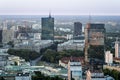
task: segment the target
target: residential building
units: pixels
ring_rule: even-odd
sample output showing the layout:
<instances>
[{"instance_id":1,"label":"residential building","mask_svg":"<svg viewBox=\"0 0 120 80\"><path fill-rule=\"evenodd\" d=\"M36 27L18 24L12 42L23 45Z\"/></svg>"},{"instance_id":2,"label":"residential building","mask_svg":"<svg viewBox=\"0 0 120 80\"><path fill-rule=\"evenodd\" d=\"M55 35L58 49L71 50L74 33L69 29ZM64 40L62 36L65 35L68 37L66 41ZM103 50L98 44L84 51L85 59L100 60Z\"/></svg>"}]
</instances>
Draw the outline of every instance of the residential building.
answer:
<instances>
[{"instance_id":1,"label":"residential building","mask_svg":"<svg viewBox=\"0 0 120 80\"><path fill-rule=\"evenodd\" d=\"M69 61L68 66L68 80L72 80L70 79L74 78L74 80L82 80L82 69L81 62L77 61L78 62L74 61L70 60L72 61Z\"/></svg>"},{"instance_id":2,"label":"residential building","mask_svg":"<svg viewBox=\"0 0 120 80\"><path fill-rule=\"evenodd\" d=\"M109 64L110 66L113 62L113 55L110 51L106 51L105 54L105 63Z\"/></svg>"},{"instance_id":3,"label":"residential building","mask_svg":"<svg viewBox=\"0 0 120 80\"><path fill-rule=\"evenodd\" d=\"M15 80L31 80L31 75L28 73L17 73L16 77L15 75Z\"/></svg>"},{"instance_id":4,"label":"residential building","mask_svg":"<svg viewBox=\"0 0 120 80\"><path fill-rule=\"evenodd\" d=\"M4 43L8 43L9 41L13 41L14 39L14 31L12 30L3 30L2 35L2 42Z\"/></svg>"},{"instance_id":5,"label":"residential building","mask_svg":"<svg viewBox=\"0 0 120 80\"><path fill-rule=\"evenodd\" d=\"M120 54L119 47L119 43L117 39L116 38L115 45L115 57L118 58L119 58L119 52Z\"/></svg>"}]
</instances>

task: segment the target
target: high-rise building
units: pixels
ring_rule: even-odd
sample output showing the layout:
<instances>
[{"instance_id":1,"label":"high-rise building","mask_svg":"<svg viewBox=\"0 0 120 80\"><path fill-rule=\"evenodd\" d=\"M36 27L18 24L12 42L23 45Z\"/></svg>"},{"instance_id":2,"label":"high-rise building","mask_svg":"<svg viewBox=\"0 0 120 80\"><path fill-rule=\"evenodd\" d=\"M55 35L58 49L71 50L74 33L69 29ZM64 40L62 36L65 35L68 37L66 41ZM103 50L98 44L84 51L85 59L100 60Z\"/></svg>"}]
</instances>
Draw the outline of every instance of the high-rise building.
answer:
<instances>
[{"instance_id":1,"label":"high-rise building","mask_svg":"<svg viewBox=\"0 0 120 80\"><path fill-rule=\"evenodd\" d=\"M82 33L82 23L78 22L75 22L74 25L74 38L79 37Z\"/></svg>"},{"instance_id":2,"label":"high-rise building","mask_svg":"<svg viewBox=\"0 0 120 80\"><path fill-rule=\"evenodd\" d=\"M72 80L73 77L74 79L75 80L82 80L82 66L80 61L69 61L68 64L68 80Z\"/></svg>"},{"instance_id":3,"label":"high-rise building","mask_svg":"<svg viewBox=\"0 0 120 80\"><path fill-rule=\"evenodd\" d=\"M97 24L89 23L88 25L87 23L87 28L85 29L88 29L84 31L87 31L84 33L88 35L85 35L85 39L87 39L89 44L90 45L94 45L99 46L100 45L104 45L105 33L105 25L103 24Z\"/></svg>"},{"instance_id":4,"label":"high-rise building","mask_svg":"<svg viewBox=\"0 0 120 80\"><path fill-rule=\"evenodd\" d=\"M105 63L110 64L114 63L113 62L113 55L110 51L106 51L105 54Z\"/></svg>"},{"instance_id":5,"label":"high-rise building","mask_svg":"<svg viewBox=\"0 0 120 80\"><path fill-rule=\"evenodd\" d=\"M54 18L51 17L51 15L48 16L50 17L42 18L41 22L42 28L42 32L41 39L44 40L54 40Z\"/></svg>"},{"instance_id":6,"label":"high-rise building","mask_svg":"<svg viewBox=\"0 0 120 80\"><path fill-rule=\"evenodd\" d=\"M119 43L117 39L116 38L115 45L115 57L118 58L119 56Z\"/></svg>"},{"instance_id":7,"label":"high-rise building","mask_svg":"<svg viewBox=\"0 0 120 80\"><path fill-rule=\"evenodd\" d=\"M91 45L95 47L98 46L103 46L103 49L102 47L100 51L103 53L104 53L104 47L105 33L105 26L106 25L102 24L88 23L86 27L85 28L85 60L87 63L88 59L88 55L90 57L92 57L87 54L89 53L88 50L89 46L91 46ZM94 54L98 57L95 58L99 57L100 58L104 58L104 54L100 54L98 55L99 51L97 54Z\"/></svg>"},{"instance_id":8,"label":"high-rise building","mask_svg":"<svg viewBox=\"0 0 120 80\"><path fill-rule=\"evenodd\" d=\"M1 28L0 30L0 43L2 43L2 34L3 30Z\"/></svg>"}]
</instances>

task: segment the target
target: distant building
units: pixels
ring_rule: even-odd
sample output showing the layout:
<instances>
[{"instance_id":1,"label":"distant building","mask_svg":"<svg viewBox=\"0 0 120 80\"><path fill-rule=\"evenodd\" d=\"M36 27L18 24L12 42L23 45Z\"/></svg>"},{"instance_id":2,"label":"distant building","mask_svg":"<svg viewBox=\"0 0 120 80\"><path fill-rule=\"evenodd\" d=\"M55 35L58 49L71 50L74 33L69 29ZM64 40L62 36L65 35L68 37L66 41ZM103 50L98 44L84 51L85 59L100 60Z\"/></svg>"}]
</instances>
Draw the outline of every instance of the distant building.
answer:
<instances>
[{"instance_id":1,"label":"distant building","mask_svg":"<svg viewBox=\"0 0 120 80\"><path fill-rule=\"evenodd\" d=\"M28 73L19 73L15 76L15 80L31 80L31 75Z\"/></svg>"},{"instance_id":2,"label":"distant building","mask_svg":"<svg viewBox=\"0 0 120 80\"><path fill-rule=\"evenodd\" d=\"M82 69L81 62L77 61L78 62L74 61L69 61L68 66L68 80L72 80L70 79L74 78L74 80L82 80Z\"/></svg>"},{"instance_id":3,"label":"distant building","mask_svg":"<svg viewBox=\"0 0 120 80\"><path fill-rule=\"evenodd\" d=\"M3 30L2 33L2 42L4 43L8 43L9 41L13 41L14 39L14 31L12 30Z\"/></svg>"},{"instance_id":4,"label":"distant building","mask_svg":"<svg viewBox=\"0 0 120 80\"><path fill-rule=\"evenodd\" d=\"M82 33L82 23L78 22L75 22L74 25L74 38L79 37Z\"/></svg>"},{"instance_id":5,"label":"distant building","mask_svg":"<svg viewBox=\"0 0 120 80\"><path fill-rule=\"evenodd\" d=\"M86 80L91 80L91 74L90 70L87 70L86 75Z\"/></svg>"},{"instance_id":6,"label":"distant building","mask_svg":"<svg viewBox=\"0 0 120 80\"><path fill-rule=\"evenodd\" d=\"M7 64L8 56L10 55L7 54L8 48L0 48L0 69L6 66Z\"/></svg>"},{"instance_id":7,"label":"distant building","mask_svg":"<svg viewBox=\"0 0 120 80\"><path fill-rule=\"evenodd\" d=\"M105 38L104 40L105 36L105 25L104 24L100 24L88 23L86 28L85 29L85 40L86 38L90 46L91 45L96 45L94 46L104 45L104 42Z\"/></svg>"},{"instance_id":8,"label":"distant building","mask_svg":"<svg viewBox=\"0 0 120 80\"><path fill-rule=\"evenodd\" d=\"M84 43L85 43L84 39L80 40L70 40L66 42L59 44L58 45L57 49L58 51L67 50L82 50L83 52L84 48Z\"/></svg>"},{"instance_id":9,"label":"distant building","mask_svg":"<svg viewBox=\"0 0 120 80\"><path fill-rule=\"evenodd\" d=\"M115 56L116 58L120 58L120 48L118 40L116 40L115 43Z\"/></svg>"},{"instance_id":10,"label":"distant building","mask_svg":"<svg viewBox=\"0 0 120 80\"><path fill-rule=\"evenodd\" d=\"M113 55L110 51L106 51L105 54L105 63L110 64L114 63L113 62Z\"/></svg>"},{"instance_id":11,"label":"distant building","mask_svg":"<svg viewBox=\"0 0 120 80\"><path fill-rule=\"evenodd\" d=\"M0 30L0 43L2 43L2 38L3 38L2 34L3 30L1 28Z\"/></svg>"},{"instance_id":12,"label":"distant building","mask_svg":"<svg viewBox=\"0 0 120 80\"><path fill-rule=\"evenodd\" d=\"M44 18L43 17L41 21L43 22L41 22L42 28L42 32L41 39L44 40L54 40L54 18L51 17L51 15L48 16L50 17Z\"/></svg>"},{"instance_id":13,"label":"distant building","mask_svg":"<svg viewBox=\"0 0 120 80\"><path fill-rule=\"evenodd\" d=\"M59 60L59 65L65 68L68 68L68 63L71 59L77 62L77 61L81 62L81 65L84 65L85 62L83 57L63 57L63 58Z\"/></svg>"}]
</instances>

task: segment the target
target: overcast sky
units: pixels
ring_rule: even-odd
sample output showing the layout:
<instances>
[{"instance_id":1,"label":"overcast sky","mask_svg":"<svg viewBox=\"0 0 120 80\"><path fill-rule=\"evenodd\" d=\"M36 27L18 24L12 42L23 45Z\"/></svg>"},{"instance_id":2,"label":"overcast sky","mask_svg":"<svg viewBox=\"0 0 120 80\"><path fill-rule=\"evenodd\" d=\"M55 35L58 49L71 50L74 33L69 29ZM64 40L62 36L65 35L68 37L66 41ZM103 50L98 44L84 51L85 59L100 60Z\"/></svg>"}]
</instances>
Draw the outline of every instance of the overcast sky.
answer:
<instances>
[{"instance_id":1,"label":"overcast sky","mask_svg":"<svg viewBox=\"0 0 120 80\"><path fill-rule=\"evenodd\" d=\"M3 15L12 15L10 14L17 15L28 15L26 14L31 15L31 14L34 15L41 15L45 14L45 15L49 13L49 11L54 15L62 15L66 14L71 15L79 15L83 14L88 15L88 14L103 15L120 15L120 0L0 0L0 14Z\"/></svg>"}]
</instances>

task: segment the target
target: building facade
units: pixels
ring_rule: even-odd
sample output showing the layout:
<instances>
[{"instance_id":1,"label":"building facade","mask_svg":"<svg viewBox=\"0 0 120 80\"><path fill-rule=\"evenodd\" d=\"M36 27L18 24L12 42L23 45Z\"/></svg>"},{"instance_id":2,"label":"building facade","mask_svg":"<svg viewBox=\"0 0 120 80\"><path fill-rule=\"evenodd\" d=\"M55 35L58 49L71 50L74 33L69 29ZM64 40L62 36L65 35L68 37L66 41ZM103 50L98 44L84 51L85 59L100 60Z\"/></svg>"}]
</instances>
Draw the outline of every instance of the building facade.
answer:
<instances>
[{"instance_id":1,"label":"building facade","mask_svg":"<svg viewBox=\"0 0 120 80\"><path fill-rule=\"evenodd\" d=\"M113 62L113 55L110 51L106 51L105 56L105 63L110 64L114 63Z\"/></svg>"},{"instance_id":2,"label":"building facade","mask_svg":"<svg viewBox=\"0 0 120 80\"><path fill-rule=\"evenodd\" d=\"M105 35L105 25L104 24L100 24L88 23L86 28L85 31L85 39L89 40L88 41L89 45L94 45L92 46L96 45L94 46L104 45Z\"/></svg>"},{"instance_id":3,"label":"building facade","mask_svg":"<svg viewBox=\"0 0 120 80\"><path fill-rule=\"evenodd\" d=\"M28 73L19 73L15 76L15 80L31 80L31 75Z\"/></svg>"},{"instance_id":4,"label":"building facade","mask_svg":"<svg viewBox=\"0 0 120 80\"><path fill-rule=\"evenodd\" d=\"M74 25L74 38L79 37L81 34L82 36L82 23L78 22L75 22Z\"/></svg>"},{"instance_id":5,"label":"building facade","mask_svg":"<svg viewBox=\"0 0 120 80\"><path fill-rule=\"evenodd\" d=\"M41 39L44 40L54 40L54 18L53 18L50 16L46 18L43 18L41 19L42 31Z\"/></svg>"},{"instance_id":6,"label":"building facade","mask_svg":"<svg viewBox=\"0 0 120 80\"><path fill-rule=\"evenodd\" d=\"M69 61L68 66L68 80L72 80L70 79L74 78L74 80L82 80L82 69L81 62L77 61L79 62L72 61Z\"/></svg>"},{"instance_id":7,"label":"building facade","mask_svg":"<svg viewBox=\"0 0 120 80\"><path fill-rule=\"evenodd\" d=\"M115 42L115 57L118 58L119 58L119 43L117 39Z\"/></svg>"}]
</instances>

